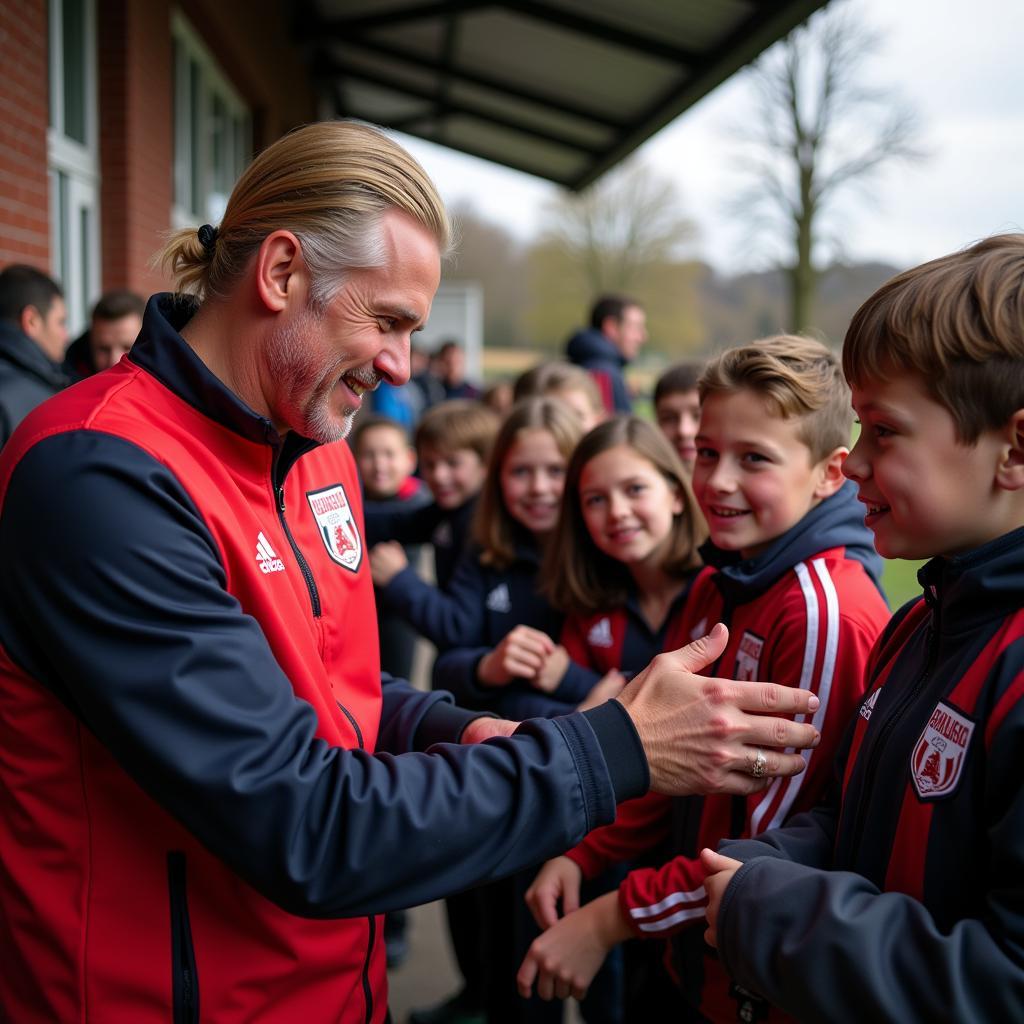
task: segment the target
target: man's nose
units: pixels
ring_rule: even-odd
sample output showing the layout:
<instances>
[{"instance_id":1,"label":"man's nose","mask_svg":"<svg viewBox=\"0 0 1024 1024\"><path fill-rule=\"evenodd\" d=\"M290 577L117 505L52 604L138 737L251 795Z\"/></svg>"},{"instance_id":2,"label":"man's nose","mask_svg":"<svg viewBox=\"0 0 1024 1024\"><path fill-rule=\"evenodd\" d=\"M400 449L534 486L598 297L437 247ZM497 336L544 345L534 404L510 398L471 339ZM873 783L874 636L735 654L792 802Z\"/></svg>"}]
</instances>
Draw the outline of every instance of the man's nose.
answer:
<instances>
[{"instance_id":1,"label":"man's nose","mask_svg":"<svg viewBox=\"0 0 1024 1024\"><path fill-rule=\"evenodd\" d=\"M385 344L373 362L373 367L377 374L394 386L400 386L408 382L410 375L410 337L407 333L400 337Z\"/></svg>"}]
</instances>

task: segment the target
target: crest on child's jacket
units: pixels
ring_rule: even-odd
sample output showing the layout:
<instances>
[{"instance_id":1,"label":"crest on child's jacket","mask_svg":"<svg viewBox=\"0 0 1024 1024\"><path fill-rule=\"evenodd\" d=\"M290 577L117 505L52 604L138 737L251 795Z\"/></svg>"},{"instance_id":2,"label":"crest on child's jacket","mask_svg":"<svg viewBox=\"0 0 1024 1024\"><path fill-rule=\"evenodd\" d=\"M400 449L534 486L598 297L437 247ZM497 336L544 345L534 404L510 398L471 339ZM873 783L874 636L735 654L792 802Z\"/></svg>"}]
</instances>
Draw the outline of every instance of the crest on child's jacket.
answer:
<instances>
[{"instance_id":1,"label":"crest on child's jacket","mask_svg":"<svg viewBox=\"0 0 1024 1024\"><path fill-rule=\"evenodd\" d=\"M754 681L759 679L760 661L764 645L764 639L749 631L745 631L740 641L736 656L734 676L735 680Z\"/></svg>"},{"instance_id":2,"label":"crest on child's jacket","mask_svg":"<svg viewBox=\"0 0 1024 1024\"><path fill-rule=\"evenodd\" d=\"M932 800L952 794L958 785L975 725L973 721L946 703L940 702L933 711L913 751L911 758L911 773L915 791L922 800Z\"/></svg>"},{"instance_id":3,"label":"crest on child's jacket","mask_svg":"<svg viewBox=\"0 0 1024 1024\"><path fill-rule=\"evenodd\" d=\"M363 545L352 509L343 486L337 484L330 487L307 493L307 499L316 521L319 534L331 558L340 565L353 572L358 571L362 559Z\"/></svg>"}]
</instances>

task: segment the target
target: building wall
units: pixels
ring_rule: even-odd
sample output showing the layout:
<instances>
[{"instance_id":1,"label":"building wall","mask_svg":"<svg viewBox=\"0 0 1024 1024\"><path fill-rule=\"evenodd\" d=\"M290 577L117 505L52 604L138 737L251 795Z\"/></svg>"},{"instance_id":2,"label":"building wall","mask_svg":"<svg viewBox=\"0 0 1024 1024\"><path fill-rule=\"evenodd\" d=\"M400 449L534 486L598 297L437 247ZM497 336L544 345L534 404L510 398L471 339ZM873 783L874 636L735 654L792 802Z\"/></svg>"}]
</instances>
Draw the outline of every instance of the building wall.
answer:
<instances>
[{"instance_id":1,"label":"building wall","mask_svg":"<svg viewBox=\"0 0 1024 1024\"><path fill-rule=\"evenodd\" d=\"M168 287L168 281L149 264L171 226L173 191L173 49L171 31L172 0L96 0L100 158L100 210L103 289L126 286L145 294ZM17 260L49 268L50 236L47 167L48 80L47 0L0 1L0 218L0 266ZM300 53L290 42L287 0L180 0L179 7L252 111L254 148L258 150L294 126L313 119L316 101Z\"/></svg>"},{"instance_id":2,"label":"building wall","mask_svg":"<svg viewBox=\"0 0 1024 1024\"><path fill-rule=\"evenodd\" d=\"M50 256L47 163L48 85L47 0L22 0L18 3L0 3L0 168L0 267L12 262L25 262L47 270Z\"/></svg>"}]
</instances>

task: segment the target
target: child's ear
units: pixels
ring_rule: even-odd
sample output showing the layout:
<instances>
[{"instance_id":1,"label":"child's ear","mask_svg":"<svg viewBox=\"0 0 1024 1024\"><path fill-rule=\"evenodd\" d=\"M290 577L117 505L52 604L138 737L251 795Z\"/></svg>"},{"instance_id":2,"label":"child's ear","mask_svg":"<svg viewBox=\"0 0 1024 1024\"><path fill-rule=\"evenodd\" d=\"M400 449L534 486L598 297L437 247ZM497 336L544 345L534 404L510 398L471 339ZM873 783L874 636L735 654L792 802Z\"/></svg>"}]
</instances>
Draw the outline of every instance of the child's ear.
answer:
<instances>
[{"instance_id":1,"label":"child's ear","mask_svg":"<svg viewBox=\"0 0 1024 1024\"><path fill-rule=\"evenodd\" d=\"M1024 488L1024 409L1019 409L1009 419L1003 431L1004 442L996 472L996 484L1004 490L1013 491Z\"/></svg>"},{"instance_id":2,"label":"child's ear","mask_svg":"<svg viewBox=\"0 0 1024 1024\"><path fill-rule=\"evenodd\" d=\"M819 500L824 500L837 492L845 482L845 478L842 472L842 467L849 452L847 447L837 447L819 462L817 469L819 477L814 493L814 497Z\"/></svg>"}]
</instances>

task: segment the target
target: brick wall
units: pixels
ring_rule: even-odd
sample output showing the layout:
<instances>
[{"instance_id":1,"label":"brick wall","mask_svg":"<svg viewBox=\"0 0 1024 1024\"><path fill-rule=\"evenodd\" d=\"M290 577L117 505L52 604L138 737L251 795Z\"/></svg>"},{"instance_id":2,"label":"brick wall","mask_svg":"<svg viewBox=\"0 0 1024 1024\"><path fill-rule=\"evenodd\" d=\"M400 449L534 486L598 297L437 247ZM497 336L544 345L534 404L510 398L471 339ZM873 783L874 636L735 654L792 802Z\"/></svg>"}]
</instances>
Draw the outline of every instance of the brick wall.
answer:
<instances>
[{"instance_id":1,"label":"brick wall","mask_svg":"<svg viewBox=\"0 0 1024 1024\"><path fill-rule=\"evenodd\" d=\"M146 295L168 286L159 273L150 267L150 260L160 246L163 234L169 229L173 190L173 50L170 32L170 0L101 0L98 5L101 202L103 269L103 288L128 287Z\"/></svg>"},{"instance_id":2,"label":"brick wall","mask_svg":"<svg viewBox=\"0 0 1024 1024\"><path fill-rule=\"evenodd\" d=\"M170 25L172 0L97 0L98 76L102 288L129 287L147 295L169 284L149 263L169 228L173 193L173 50ZM48 86L47 0L23 0L0 4L0 266L15 260L49 268L49 213L47 163ZM290 45L285 0L181 0L182 10L252 110L257 149L314 115L314 102L307 71L296 48Z\"/></svg>"},{"instance_id":3,"label":"brick wall","mask_svg":"<svg viewBox=\"0 0 1024 1024\"><path fill-rule=\"evenodd\" d=\"M48 85L46 0L22 0L18 3L0 3L0 164L0 267L12 262L25 262L49 271L49 220L47 164Z\"/></svg>"}]
</instances>

